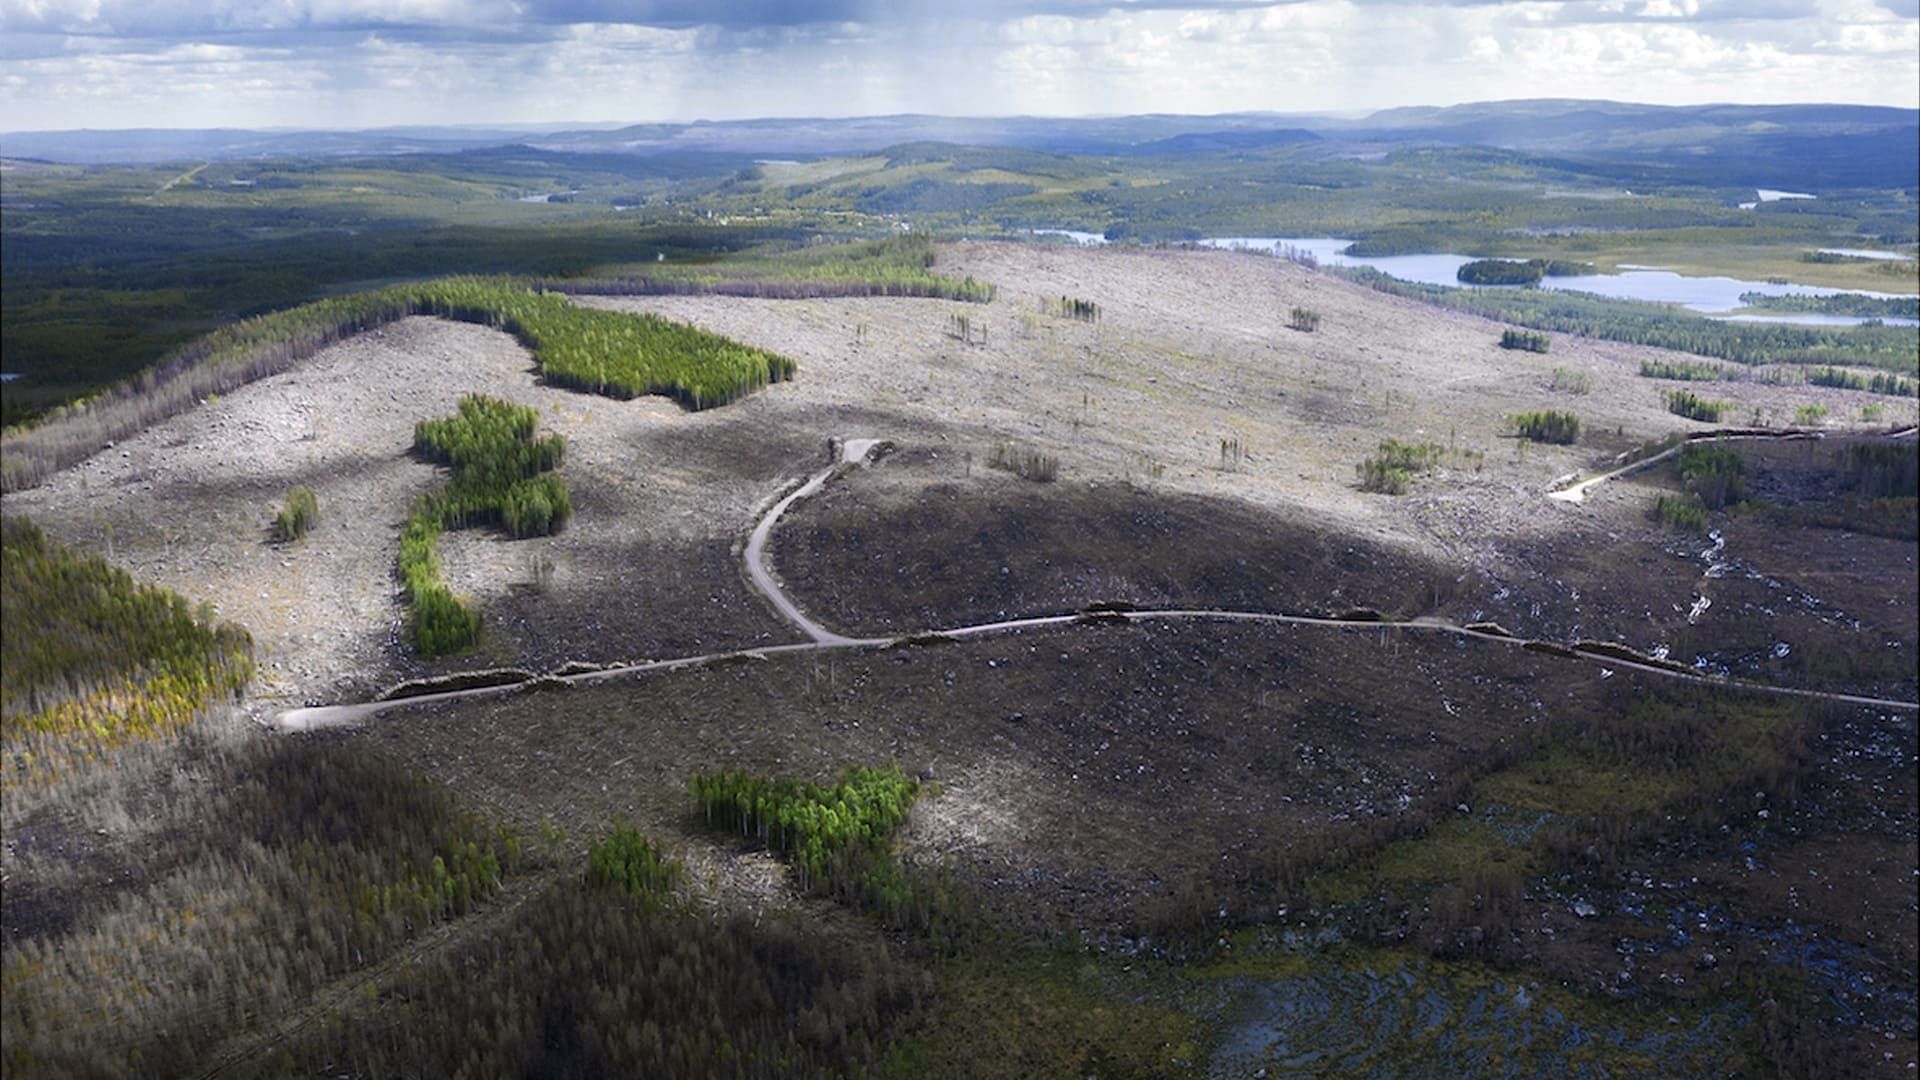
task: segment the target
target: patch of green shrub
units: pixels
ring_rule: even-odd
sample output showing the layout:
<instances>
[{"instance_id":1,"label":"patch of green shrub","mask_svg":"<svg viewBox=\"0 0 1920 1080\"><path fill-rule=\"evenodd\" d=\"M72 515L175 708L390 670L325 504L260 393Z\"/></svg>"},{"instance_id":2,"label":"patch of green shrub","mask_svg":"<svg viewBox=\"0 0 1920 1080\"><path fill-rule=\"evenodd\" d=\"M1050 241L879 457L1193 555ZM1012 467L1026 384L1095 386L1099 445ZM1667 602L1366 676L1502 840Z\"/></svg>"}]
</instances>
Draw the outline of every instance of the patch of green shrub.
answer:
<instances>
[{"instance_id":1,"label":"patch of green shrub","mask_svg":"<svg viewBox=\"0 0 1920 1080\"><path fill-rule=\"evenodd\" d=\"M1816 404L1809 404L1798 407L1795 414L1795 425L1801 427L1816 427L1823 426L1830 413L1827 406Z\"/></svg>"},{"instance_id":2,"label":"patch of green shrub","mask_svg":"<svg viewBox=\"0 0 1920 1080\"><path fill-rule=\"evenodd\" d=\"M1531 351L1538 353L1547 353L1550 347L1550 337L1544 333L1508 329L1503 331L1499 344L1503 349Z\"/></svg>"},{"instance_id":3,"label":"patch of green shrub","mask_svg":"<svg viewBox=\"0 0 1920 1080\"><path fill-rule=\"evenodd\" d=\"M289 491L283 507L276 517L273 530L274 538L282 543L295 541L304 536L317 519L317 498L311 489L303 486L296 486Z\"/></svg>"},{"instance_id":4,"label":"patch of green shrub","mask_svg":"<svg viewBox=\"0 0 1920 1080\"><path fill-rule=\"evenodd\" d=\"M1714 381L1733 378L1735 372L1722 366L1705 363L1641 360L1638 373L1643 377L1684 381Z\"/></svg>"},{"instance_id":5,"label":"patch of green shrub","mask_svg":"<svg viewBox=\"0 0 1920 1080\"><path fill-rule=\"evenodd\" d=\"M1591 393L1593 385L1591 375L1585 372L1580 372L1564 367L1554 367L1549 389L1561 392L1579 395L1585 395Z\"/></svg>"},{"instance_id":6,"label":"patch of green shrub","mask_svg":"<svg viewBox=\"0 0 1920 1080\"><path fill-rule=\"evenodd\" d=\"M1288 325L1293 329L1304 332L1316 332L1321 322L1321 314L1311 309L1296 306L1291 309Z\"/></svg>"},{"instance_id":7,"label":"patch of green shrub","mask_svg":"<svg viewBox=\"0 0 1920 1080\"><path fill-rule=\"evenodd\" d=\"M1009 442L996 445L988 461L989 467L1009 472L1031 481L1045 483L1055 481L1058 473L1058 458L1029 447Z\"/></svg>"},{"instance_id":8,"label":"patch of green shrub","mask_svg":"<svg viewBox=\"0 0 1920 1080\"><path fill-rule=\"evenodd\" d=\"M652 908L664 906L673 890L684 877L684 869L679 862L663 854L645 835L621 825L603 840L596 843L589 849L586 882L590 887L617 890Z\"/></svg>"},{"instance_id":9,"label":"patch of green shrub","mask_svg":"<svg viewBox=\"0 0 1920 1080\"><path fill-rule=\"evenodd\" d=\"M1406 493L1415 475L1429 471L1436 465L1443 450L1438 444L1405 444L1390 439L1380 443L1375 454L1365 459L1357 468L1361 489L1368 492L1397 495Z\"/></svg>"},{"instance_id":10,"label":"patch of green shrub","mask_svg":"<svg viewBox=\"0 0 1920 1080\"><path fill-rule=\"evenodd\" d=\"M1100 317L1100 306L1092 301L1064 296L1060 296L1053 306L1054 313L1064 317L1085 322L1097 322Z\"/></svg>"},{"instance_id":11,"label":"patch of green shrub","mask_svg":"<svg viewBox=\"0 0 1920 1080\"><path fill-rule=\"evenodd\" d=\"M1575 442L1579 434L1580 422L1576 414L1554 411L1538 411L1510 415L1507 420L1518 436L1531 441L1565 445Z\"/></svg>"}]
</instances>

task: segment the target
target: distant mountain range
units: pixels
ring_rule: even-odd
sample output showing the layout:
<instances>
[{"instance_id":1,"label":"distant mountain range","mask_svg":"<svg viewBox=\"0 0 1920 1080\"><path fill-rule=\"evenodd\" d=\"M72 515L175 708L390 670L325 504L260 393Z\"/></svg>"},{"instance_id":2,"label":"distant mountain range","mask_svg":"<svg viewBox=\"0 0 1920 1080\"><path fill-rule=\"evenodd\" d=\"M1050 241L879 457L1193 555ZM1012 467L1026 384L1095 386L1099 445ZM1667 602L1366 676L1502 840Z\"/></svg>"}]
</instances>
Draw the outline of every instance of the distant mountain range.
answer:
<instances>
[{"instance_id":1,"label":"distant mountain range","mask_svg":"<svg viewBox=\"0 0 1920 1080\"><path fill-rule=\"evenodd\" d=\"M1920 110L1848 105L1723 105L1668 107L1601 101L1538 99L1433 107L1394 108L1362 117L1245 113L1198 116L1160 114L1090 118L887 116L847 118L778 118L673 124L391 128L360 131L257 131L234 129L22 132L0 135L0 155L86 164L443 153L515 145L560 152L649 156L706 153L806 158L864 153L920 141L1101 156L1258 153L1300 144L1329 143L1343 150L1419 145L1481 145L1550 156L1658 167L1676 179L1726 178L1728 162L1742 163L1738 182L1790 182L1805 186L1920 187Z\"/></svg>"}]
</instances>

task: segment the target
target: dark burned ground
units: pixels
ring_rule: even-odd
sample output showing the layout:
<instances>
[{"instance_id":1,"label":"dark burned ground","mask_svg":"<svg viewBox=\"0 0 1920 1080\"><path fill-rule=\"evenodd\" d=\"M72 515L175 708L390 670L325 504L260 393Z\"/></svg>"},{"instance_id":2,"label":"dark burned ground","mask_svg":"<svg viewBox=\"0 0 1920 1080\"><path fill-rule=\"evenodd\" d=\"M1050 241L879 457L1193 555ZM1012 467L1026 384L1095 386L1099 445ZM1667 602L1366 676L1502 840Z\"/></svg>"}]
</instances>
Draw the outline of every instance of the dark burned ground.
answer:
<instances>
[{"instance_id":1,"label":"dark burned ground","mask_svg":"<svg viewBox=\"0 0 1920 1080\"><path fill-rule=\"evenodd\" d=\"M1405 614L1431 613L1434 595L1449 590L1455 573L1382 542L1361 539L1231 501L1110 484L1033 484L922 448L907 448L866 473L851 475L790 510L775 535L771 559L796 602L825 624L843 631L883 634L1071 611L1095 601L1300 613L1337 613L1359 605Z\"/></svg>"},{"instance_id":2,"label":"dark burned ground","mask_svg":"<svg viewBox=\"0 0 1920 1080\"><path fill-rule=\"evenodd\" d=\"M905 835L907 858L950 865L1001 919L1124 948L1131 937L1212 925L1216 907L1259 924L1278 917L1259 867L1352 830L1400 821L1417 843L1456 815L1457 780L1485 774L1506 742L1524 763L1569 720L1614 715L1669 692L1665 683L1493 643L1423 632L1182 623L1059 627L947 645L779 656L582 687L394 711L356 737L447 784L528 832L550 819L577 837L595 837L618 820L665 839L695 866L765 876L769 864L709 835L691 818L686 779L719 768L826 779L847 765L891 761L937 780ZM1915 731L1911 717L1835 707L1821 715L1799 779L1707 806L1704 828L1685 815L1603 855L1567 853L1499 918L1485 917L1487 958L1516 978L1546 980L1603 999L1738 1006L1773 1052L1848 1063L1848 1075L1897 1074L1914 1057ZM1406 915L1338 922L1356 943L1406 941ZM1375 850L1364 840L1334 872L1366 880ZM1324 911L1279 920L1310 932Z\"/></svg>"},{"instance_id":3,"label":"dark burned ground","mask_svg":"<svg viewBox=\"0 0 1920 1080\"><path fill-rule=\"evenodd\" d=\"M1332 531L1303 515L1283 515L1229 501L1118 485L1032 484L911 447L868 472L852 475L791 510L774 538L773 561L792 596L822 622L843 632L890 633L1073 610L1095 601L1328 614L1364 606L1402 617L1438 616L1459 622L1495 620L1521 636L1615 641L1726 674L1801 686L1912 699L1916 693L1916 550L1914 542L1735 515L1715 520L1727 543L1717 551L1707 535L1662 529L1643 518L1636 498L1621 499L1599 515L1579 515L1543 502L1542 514L1562 514L1563 533L1523 538L1479 538L1477 544L1494 555L1450 566L1383 541ZM1695 619L1690 611L1701 594L1712 604Z\"/></svg>"},{"instance_id":4,"label":"dark burned ground","mask_svg":"<svg viewBox=\"0 0 1920 1080\"><path fill-rule=\"evenodd\" d=\"M1851 708L1826 715L1797 799L1782 802L1758 792L1736 801L1719 829L1676 828L1599 871L1575 871L1555 892L1588 897L1600 908L1598 918L1581 920L1565 902L1545 903L1517 923L1517 946L1538 969L1588 989L1630 995L1648 992L1703 1002L1742 992L1753 994L1790 1070L1810 1076L1912 1076L1909 1064L1920 1058L1916 1006L1916 933L1920 926L1920 790L1916 790L1916 732L1914 716Z\"/></svg>"},{"instance_id":5,"label":"dark burned ground","mask_svg":"<svg viewBox=\"0 0 1920 1080\"><path fill-rule=\"evenodd\" d=\"M996 893L1094 928L1125 927L1177 881L1209 877L1224 856L1257 858L1346 823L1411 813L1452 773L1476 761L1493 743L1567 710L1600 710L1635 693L1634 679L1500 645L1424 633L1183 624L1135 627L1068 627L945 646L778 657L605 685L391 713L368 730L368 739L524 825L550 818L572 830L595 831L620 818L667 835L688 836L686 782L693 773L727 767L809 777L828 777L847 765L891 760L937 778L941 791L920 812L911 844L924 857L949 857Z\"/></svg>"}]
</instances>

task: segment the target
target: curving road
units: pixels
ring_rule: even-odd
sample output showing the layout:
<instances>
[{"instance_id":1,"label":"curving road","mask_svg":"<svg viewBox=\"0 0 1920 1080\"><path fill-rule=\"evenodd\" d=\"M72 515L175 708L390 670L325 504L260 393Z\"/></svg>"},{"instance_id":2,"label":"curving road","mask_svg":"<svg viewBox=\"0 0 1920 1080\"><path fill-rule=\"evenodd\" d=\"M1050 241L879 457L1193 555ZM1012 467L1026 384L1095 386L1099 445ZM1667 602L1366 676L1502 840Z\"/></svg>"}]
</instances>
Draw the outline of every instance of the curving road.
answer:
<instances>
[{"instance_id":1,"label":"curving road","mask_svg":"<svg viewBox=\"0 0 1920 1080\"><path fill-rule=\"evenodd\" d=\"M805 615L783 592L766 564L764 550L774 525L782 514L794 503L818 491L843 468L865 466L885 443L881 440L869 438L843 440L837 461L773 504L752 530L745 547L745 567L751 583L767 598L782 615L816 643L831 645L852 645L863 641L830 631Z\"/></svg>"},{"instance_id":2,"label":"curving road","mask_svg":"<svg viewBox=\"0 0 1920 1080\"><path fill-rule=\"evenodd\" d=\"M929 640L961 640L1046 627L1183 620L1293 625L1352 632L1367 631L1447 634L1524 649L1530 641L1430 619L1365 621L1296 614L1197 608L1136 609L1065 613L959 626L903 636L851 637L837 633L810 619L782 590L765 563L765 546L778 519L793 503L816 492L841 472L868 464L885 442L875 439L845 439L835 462L771 505L752 530L744 550L745 570L751 582L787 620L808 637L809 641L690 656L538 679L537 683L576 685L726 662L763 660L780 654L883 647ZM1685 682L1919 713L1920 703L1783 686L1697 673L1569 647L1560 655L1567 659L1631 670ZM276 726L286 731L308 731L356 725L397 707L509 693L531 685L526 682L478 687L386 700L287 710L276 717ZM1583 489L1645 466L1676 452L1679 447L1581 483ZM1712 434L1709 438L1818 438L1818 434ZM1911 429L1889 434L1895 438L1911 436Z\"/></svg>"}]
</instances>

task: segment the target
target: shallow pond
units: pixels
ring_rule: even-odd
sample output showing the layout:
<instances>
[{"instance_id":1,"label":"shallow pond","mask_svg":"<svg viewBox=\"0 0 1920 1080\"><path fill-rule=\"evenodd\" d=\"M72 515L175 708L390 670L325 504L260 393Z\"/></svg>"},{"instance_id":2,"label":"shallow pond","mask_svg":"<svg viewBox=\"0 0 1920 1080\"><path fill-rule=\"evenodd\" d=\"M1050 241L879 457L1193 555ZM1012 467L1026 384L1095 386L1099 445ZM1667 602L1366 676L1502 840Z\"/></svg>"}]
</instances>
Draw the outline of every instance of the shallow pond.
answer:
<instances>
[{"instance_id":1,"label":"shallow pond","mask_svg":"<svg viewBox=\"0 0 1920 1080\"><path fill-rule=\"evenodd\" d=\"M1719 1075L1726 1070L1730 1049L1750 1031L1751 1019L1736 1005L1668 1010L1593 1000L1532 981L1513 979L1480 967L1399 956L1362 954L1341 959L1324 955L1292 975L1235 977L1225 981L1224 1029L1207 1071L1212 1075L1281 1077L1526 1076Z\"/></svg>"}]
</instances>

